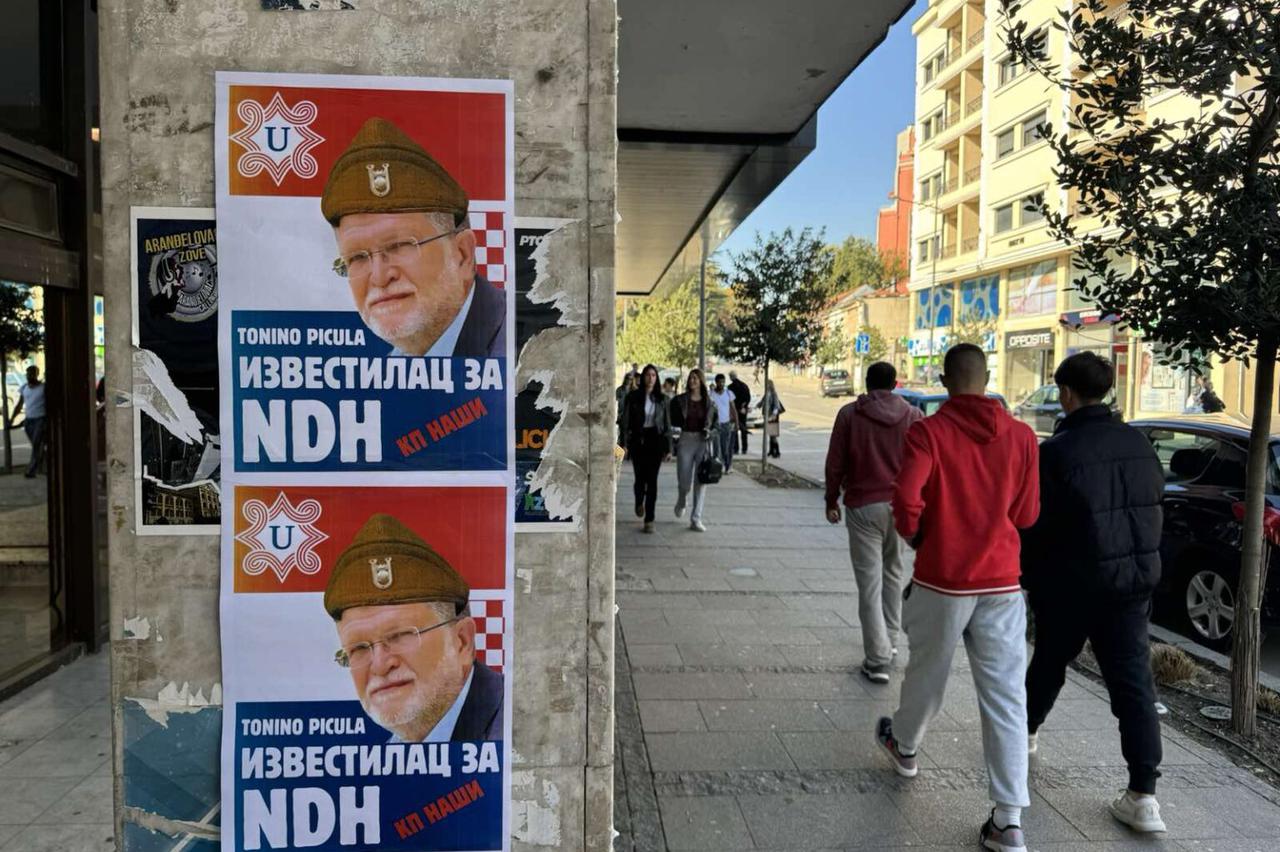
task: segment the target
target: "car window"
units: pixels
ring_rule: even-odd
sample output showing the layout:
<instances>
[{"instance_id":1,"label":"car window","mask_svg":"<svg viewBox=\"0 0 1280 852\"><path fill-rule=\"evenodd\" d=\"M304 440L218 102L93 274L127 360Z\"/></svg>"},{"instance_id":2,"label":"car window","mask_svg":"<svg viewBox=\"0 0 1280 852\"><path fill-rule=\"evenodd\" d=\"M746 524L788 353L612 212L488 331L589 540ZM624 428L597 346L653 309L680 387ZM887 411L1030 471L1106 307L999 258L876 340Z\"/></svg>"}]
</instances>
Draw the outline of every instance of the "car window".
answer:
<instances>
[{"instance_id":1,"label":"car window","mask_svg":"<svg viewBox=\"0 0 1280 852\"><path fill-rule=\"evenodd\" d=\"M1229 441L1215 440L1213 444L1213 453L1203 473L1197 481L1198 485L1209 485L1232 489L1243 489L1245 485L1247 451L1244 447Z\"/></svg>"},{"instance_id":2,"label":"car window","mask_svg":"<svg viewBox=\"0 0 1280 852\"><path fill-rule=\"evenodd\" d=\"M1059 389L1057 385L1053 385L1046 389L1045 404L1059 404Z\"/></svg>"},{"instance_id":3,"label":"car window","mask_svg":"<svg viewBox=\"0 0 1280 852\"><path fill-rule=\"evenodd\" d=\"M1033 392L1026 400L1027 403L1031 405L1039 405L1043 403L1046 397L1047 389L1042 387Z\"/></svg>"},{"instance_id":4,"label":"car window","mask_svg":"<svg viewBox=\"0 0 1280 852\"><path fill-rule=\"evenodd\" d=\"M920 408L926 416L932 415L938 411L945 402L947 398L929 398L921 400Z\"/></svg>"},{"instance_id":5,"label":"car window","mask_svg":"<svg viewBox=\"0 0 1280 852\"><path fill-rule=\"evenodd\" d=\"M1159 459L1167 482L1190 482L1199 478L1209 466L1215 455L1218 442L1214 439L1206 436L1161 429L1153 429L1147 434Z\"/></svg>"}]
</instances>

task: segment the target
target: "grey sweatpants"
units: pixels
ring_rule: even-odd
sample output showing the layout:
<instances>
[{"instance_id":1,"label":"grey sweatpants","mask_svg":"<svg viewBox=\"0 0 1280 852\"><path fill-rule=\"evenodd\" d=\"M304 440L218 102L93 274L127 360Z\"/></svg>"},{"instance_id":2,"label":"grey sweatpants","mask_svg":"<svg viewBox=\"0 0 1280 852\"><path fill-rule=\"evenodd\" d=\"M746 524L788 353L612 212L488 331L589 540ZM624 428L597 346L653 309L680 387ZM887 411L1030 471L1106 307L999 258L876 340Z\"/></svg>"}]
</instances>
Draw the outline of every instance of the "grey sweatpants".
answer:
<instances>
[{"instance_id":1,"label":"grey sweatpants","mask_svg":"<svg viewBox=\"0 0 1280 852\"><path fill-rule=\"evenodd\" d=\"M883 501L854 508L845 507L845 519L848 535L851 562L858 591L859 613L866 663L873 666L889 665L900 629L903 587L910 576L914 553L896 532L890 503Z\"/></svg>"},{"instance_id":2,"label":"grey sweatpants","mask_svg":"<svg viewBox=\"0 0 1280 852\"><path fill-rule=\"evenodd\" d=\"M989 796L996 805L1024 808L1029 806L1025 671L1025 608L1021 592L986 595L952 596L913 585L903 605L903 621L909 640L910 656L901 691L899 708L893 718L893 732L903 752L913 753L921 744L929 724L941 706L957 643L964 640L977 695L982 727L984 757L990 781Z\"/></svg>"}]
</instances>

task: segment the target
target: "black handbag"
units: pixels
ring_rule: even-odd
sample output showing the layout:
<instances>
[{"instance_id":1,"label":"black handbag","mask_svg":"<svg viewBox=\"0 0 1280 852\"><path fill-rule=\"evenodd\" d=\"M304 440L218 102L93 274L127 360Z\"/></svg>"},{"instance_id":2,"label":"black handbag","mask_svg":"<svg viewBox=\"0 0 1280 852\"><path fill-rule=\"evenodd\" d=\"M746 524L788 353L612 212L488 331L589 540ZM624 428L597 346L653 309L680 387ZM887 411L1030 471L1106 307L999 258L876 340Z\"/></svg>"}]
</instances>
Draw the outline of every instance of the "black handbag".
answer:
<instances>
[{"instance_id":1,"label":"black handbag","mask_svg":"<svg viewBox=\"0 0 1280 852\"><path fill-rule=\"evenodd\" d=\"M697 481L702 484L714 484L719 482L723 476L724 466L716 453L712 451L704 456L697 468Z\"/></svg>"}]
</instances>

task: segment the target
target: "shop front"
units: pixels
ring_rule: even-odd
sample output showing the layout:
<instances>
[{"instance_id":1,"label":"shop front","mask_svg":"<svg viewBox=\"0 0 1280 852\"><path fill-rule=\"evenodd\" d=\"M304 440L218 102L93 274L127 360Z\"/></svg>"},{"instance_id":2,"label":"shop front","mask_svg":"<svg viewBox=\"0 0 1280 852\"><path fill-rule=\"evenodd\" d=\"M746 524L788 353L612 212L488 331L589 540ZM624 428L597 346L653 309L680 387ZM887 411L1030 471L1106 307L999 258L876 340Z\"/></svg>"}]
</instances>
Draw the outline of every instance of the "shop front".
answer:
<instances>
[{"instance_id":1,"label":"shop front","mask_svg":"<svg viewBox=\"0 0 1280 852\"><path fill-rule=\"evenodd\" d=\"M1004 394L1010 406L1016 406L1042 386L1051 383L1054 366L1055 341L1053 328L1035 328L1007 332L1004 340L1005 370Z\"/></svg>"},{"instance_id":2,"label":"shop front","mask_svg":"<svg viewBox=\"0 0 1280 852\"><path fill-rule=\"evenodd\" d=\"M1130 400L1130 341L1128 332L1120 325L1115 315L1105 315L1097 309L1074 310L1063 314L1060 321L1064 329L1065 356L1069 356L1081 352L1088 351L1111 361L1115 370L1114 389L1115 404L1127 416L1133 406Z\"/></svg>"}]
</instances>

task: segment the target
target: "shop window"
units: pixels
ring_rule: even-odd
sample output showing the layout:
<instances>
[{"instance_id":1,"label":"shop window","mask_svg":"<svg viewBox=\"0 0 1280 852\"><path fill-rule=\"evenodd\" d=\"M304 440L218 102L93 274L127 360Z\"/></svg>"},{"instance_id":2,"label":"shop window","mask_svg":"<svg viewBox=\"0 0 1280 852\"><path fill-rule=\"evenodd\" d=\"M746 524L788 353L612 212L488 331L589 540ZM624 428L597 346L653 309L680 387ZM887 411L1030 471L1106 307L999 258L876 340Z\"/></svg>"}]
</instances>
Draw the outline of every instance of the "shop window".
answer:
<instances>
[{"instance_id":1,"label":"shop window","mask_svg":"<svg viewBox=\"0 0 1280 852\"><path fill-rule=\"evenodd\" d=\"M1013 316L1029 316L1053 312L1056 308L1057 263L1054 259L1013 269L1009 272L1008 298L1008 315Z\"/></svg>"}]
</instances>

